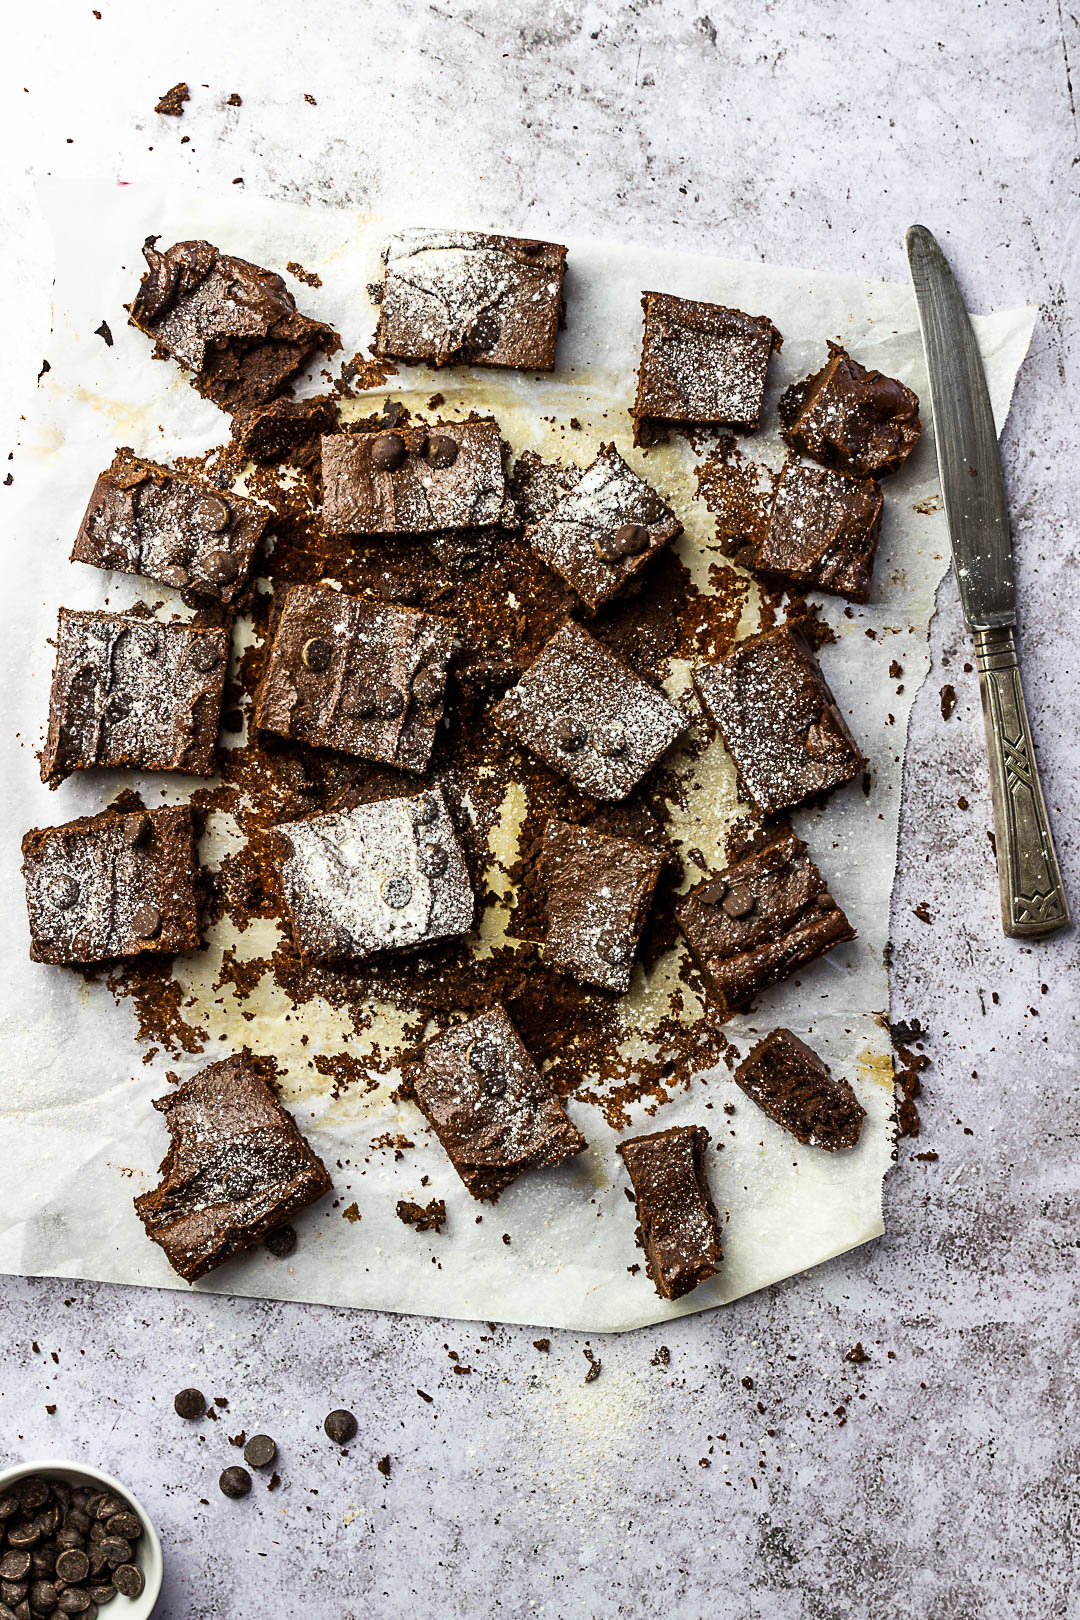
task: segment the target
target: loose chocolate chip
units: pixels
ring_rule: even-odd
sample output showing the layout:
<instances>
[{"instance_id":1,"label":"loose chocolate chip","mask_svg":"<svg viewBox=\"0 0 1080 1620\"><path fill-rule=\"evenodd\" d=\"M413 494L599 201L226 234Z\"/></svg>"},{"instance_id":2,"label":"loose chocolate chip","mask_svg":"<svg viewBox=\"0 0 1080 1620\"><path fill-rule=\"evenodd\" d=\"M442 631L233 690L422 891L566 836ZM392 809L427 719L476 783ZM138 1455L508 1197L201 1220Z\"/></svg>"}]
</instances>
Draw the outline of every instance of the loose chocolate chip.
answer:
<instances>
[{"instance_id":1,"label":"loose chocolate chip","mask_svg":"<svg viewBox=\"0 0 1080 1620\"><path fill-rule=\"evenodd\" d=\"M67 1584L76 1584L85 1580L89 1573L89 1560L87 1555L82 1549L70 1548L60 1554L57 1560L55 1573L60 1580Z\"/></svg>"},{"instance_id":2,"label":"loose chocolate chip","mask_svg":"<svg viewBox=\"0 0 1080 1620\"><path fill-rule=\"evenodd\" d=\"M58 1549L81 1546L85 1544L89 1531L89 1521L87 1521L87 1529L81 1531L73 1527L64 1526L59 1531L56 1538Z\"/></svg>"},{"instance_id":3,"label":"loose chocolate chip","mask_svg":"<svg viewBox=\"0 0 1080 1620\"><path fill-rule=\"evenodd\" d=\"M127 1511L123 1511L112 1516L106 1523L106 1528L112 1536L120 1537L130 1540L136 1540L142 1535L142 1524L136 1515Z\"/></svg>"},{"instance_id":4,"label":"loose chocolate chip","mask_svg":"<svg viewBox=\"0 0 1080 1620\"><path fill-rule=\"evenodd\" d=\"M191 661L195 668L203 673L207 673L219 663L219 651L216 642L208 635L199 638L194 645L191 657Z\"/></svg>"},{"instance_id":5,"label":"loose chocolate chip","mask_svg":"<svg viewBox=\"0 0 1080 1620\"><path fill-rule=\"evenodd\" d=\"M47 1580L40 1580L32 1584L28 1593L29 1607L34 1615L50 1615L57 1607L58 1592L55 1584Z\"/></svg>"},{"instance_id":6,"label":"loose chocolate chip","mask_svg":"<svg viewBox=\"0 0 1080 1620\"><path fill-rule=\"evenodd\" d=\"M257 1434L248 1441L244 1449L245 1461L254 1468L265 1468L275 1459L277 1449L275 1441L270 1436L263 1434Z\"/></svg>"},{"instance_id":7,"label":"loose chocolate chip","mask_svg":"<svg viewBox=\"0 0 1080 1620\"><path fill-rule=\"evenodd\" d=\"M428 441L427 454L430 464L437 469L442 470L451 467L459 456L459 446L456 440L446 435L432 435Z\"/></svg>"},{"instance_id":8,"label":"loose chocolate chip","mask_svg":"<svg viewBox=\"0 0 1080 1620\"><path fill-rule=\"evenodd\" d=\"M246 1469L238 1466L231 1466L223 1471L219 1478L219 1486L223 1494L234 1499L240 1499L246 1496L251 1490L252 1482L251 1476Z\"/></svg>"},{"instance_id":9,"label":"loose chocolate chip","mask_svg":"<svg viewBox=\"0 0 1080 1620\"><path fill-rule=\"evenodd\" d=\"M140 1596L145 1586L145 1579L142 1572L137 1565L127 1563L119 1566L113 1571L112 1579L115 1590L127 1598L134 1599Z\"/></svg>"},{"instance_id":10,"label":"loose chocolate chip","mask_svg":"<svg viewBox=\"0 0 1080 1620\"><path fill-rule=\"evenodd\" d=\"M52 887L51 896L52 901L57 909L66 910L74 906L79 897L80 889L77 880L69 874L61 874L55 881Z\"/></svg>"},{"instance_id":11,"label":"loose chocolate chip","mask_svg":"<svg viewBox=\"0 0 1080 1620\"><path fill-rule=\"evenodd\" d=\"M6 1581L22 1581L28 1577L31 1569L30 1554L28 1550L12 1548L3 1554L0 1558L0 1578Z\"/></svg>"},{"instance_id":12,"label":"loose chocolate chip","mask_svg":"<svg viewBox=\"0 0 1080 1620\"><path fill-rule=\"evenodd\" d=\"M649 529L638 523L623 524L617 531L614 538L621 556L639 556L648 549L650 542Z\"/></svg>"},{"instance_id":13,"label":"loose chocolate chip","mask_svg":"<svg viewBox=\"0 0 1080 1620\"><path fill-rule=\"evenodd\" d=\"M381 718L388 720L395 719L403 713L406 706L405 699L400 691L393 689L389 689L380 695L378 703L378 712Z\"/></svg>"},{"instance_id":14,"label":"loose chocolate chip","mask_svg":"<svg viewBox=\"0 0 1080 1620\"><path fill-rule=\"evenodd\" d=\"M179 1416L189 1421L204 1416L207 1405L205 1396L198 1389L188 1388L179 1392L174 1399L174 1409Z\"/></svg>"},{"instance_id":15,"label":"loose chocolate chip","mask_svg":"<svg viewBox=\"0 0 1080 1620\"><path fill-rule=\"evenodd\" d=\"M203 559L203 571L212 582L222 585L226 585L234 581L239 573L239 562L229 551L215 549L208 552Z\"/></svg>"},{"instance_id":16,"label":"loose chocolate chip","mask_svg":"<svg viewBox=\"0 0 1080 1620\"><path fill-rule=\"evenodd\" d=\"M295 1252L297 1245L297 1234L291 1226L286 1225L267 1234L263 1240L264 1245L271 1254L280 1259L286 1258Z\"/></svg>"},{"instance_id":17,"label":"loose chocolate chip","mask_svg":"<svg viewBox=\"0 0 1080 1620\"><path fill-rule=\"evenodd\" d=\"M382 894L385 904L392 909L401 909L408 905L412 897L412 885L408 877L402 874L394 874L384 880L382 887Z\"/></svg>"},{"instance_id":18,"label":"loose chocolate chip","mask_svg":"<svg viewBox=\"0 0 1080 1620\"><path fill-rule=\"evenodd\" d=\"M96 1580L107 1576L108 1566L107 1561L96 1545L92 1545L89 1551L90 1567L90 1576Z\"/></svg>"},{"instance_id":19,"label":"loose chocolate chip","mask_svg":"<svg viewBox=\"0 0 1080 1620\"><path fill-rule=\"evenodd\" d=\"M433 845L425 848L421 854L421 864L425 873L429 876L435 877L442 876L447 870L449 863L449 858L446 850L438 846Z\"/></svg>"},{"instance_id":20,"label":"loose chocolate chip","mask_svg":"<svg viewBox=\"0 0 1080 1620\"><path fill-rule=\"evenodd\" d=\"M555 738L557 746L564 752L574 753L579 751L586 745L587 735L583 727L574 722L563 722L556 729Z\"/></svg>"},{"instance_id":21,"label":"loose chocolate chip","mask_svg":"<svg viewBox=\"0 0 1080 1620\"><path fill-rule=\"evenodd\" d=\"M133 935L140 939L150 939L160 932L162 919L160 909L151 902L144 902L136 910L132 918L131 926Z\"/></svg>"},{"instance_id":22,"label":"loose chocolate chip","mask_svg":"<svg viewBox=\"0 0 1080 1620\"><path fill-rule=\"evenodd\" d=\"M322 637L313 637L306 641L302 649L301 656L303 664L310 670L316 673L323 673L328 669L332 660L333 650L331 643Z\"/></svg>"},{"instance_id":23,"label":"loose chocolate chip","mask_svg":"<svg viewBox=\"0 0 1080 1620\"><path fill-rule=\"evenodd\" d=\"M406 444L403 436L395 432L387 432L377 435L371 451L371 466L374 471L389 473L396 471L404 462L406 455Z\"/></svg>"},{"instance_id":24,"label":"loose chocolate chip","mask_svg":"<svg viewBox=\"0 0 1080 1620\"><path fill-rule=\"evenodd\" d=\"M1 1581L0 1586L0 1597L4 1602L15 1606L28 1596L28 1581L14 1582Z\"/></svg>"},{"instance_id":25,"label":"loose chocolate chip","mask_svg":"<svg viewBox=\"0 0 1080 1620\"><path fill-rule=\"evenodd\" d=\"M336 1409L329 1414L324 1422L324 1431L334 1444L345 1445L356 1436L358 1425L355 1416L347 1409Z\"/></svg>"},{"instance_id":26,"label":"loose chocolate chip","mask_svg":"<svg viewBox=\"0 0 1080 1620\"><path fill-rule=\"evenodd\" d=\"M756 904L756 898L748 885L736 885L729 890L721 902L721 907L726 914L733 919L741 919L749 915L754 911Z\"/></svg>"},{"instance_id":27,"label":"loose chocolate chip","mask_svg":"<svg viewBox=\"0 0 1080 1620\"><path fill-rule=\"evenodd\" d=\"M0 1600L0 1620L18 1620L16 1613L14 1608L9 1606L6 1601Z\"/></svg>"}]
</instances>

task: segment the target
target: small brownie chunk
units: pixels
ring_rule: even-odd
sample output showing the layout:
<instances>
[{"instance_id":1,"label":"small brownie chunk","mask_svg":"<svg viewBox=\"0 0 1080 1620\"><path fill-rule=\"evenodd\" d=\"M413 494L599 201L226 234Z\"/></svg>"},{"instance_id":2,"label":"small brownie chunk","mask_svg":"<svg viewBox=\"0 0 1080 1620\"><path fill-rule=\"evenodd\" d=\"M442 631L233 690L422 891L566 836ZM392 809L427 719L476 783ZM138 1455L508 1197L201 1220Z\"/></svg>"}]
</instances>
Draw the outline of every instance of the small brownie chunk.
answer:
<instances>
[{"instance_id":1,"label":"small brownie chunk","mask_svg":"<svg viewBox=\"0 0 1080 1620\"><path fill-rule=\"evenodd\" d=\"M387 799L277 827L290 851L281 868L282 886L298 949L309 959L362 958L381 951L420 945L467 931L473 923L474 897L461 849L441 789L433 788L414 797Z\"/></svg>"},{"instance_id":2,"label":"small brownie chunk","mask_svg":"<svg viewBox=\"0 0 1080 1620\"><path fill-rule=\"evenodd\" d=\"M268 664L256 697L255 718L257 728L420 773L427 767L443 705L448 663L454 638L448 622L422 611L357 598L327 587L299 584L287 590L272 644Z\"/></svg>"},{"instance_id":3,"label":"small brownie chunk","mask_svg":"<svg viewBox=\"0 0 1080 1620\"><path fill-rule=\"evenodd\" d=\"M381 251L385 267L374 348L376 356L439 365L457 364L545 371L554 370L556 339L563 317L562 285L567 253L564 245L460 230L410 229L392 236Z\"/></svg>"},{"instance_id":4,"label":"small brownie chunk","mask_svg":"<svg viewBox=\"0 0 1080 1620\"><path fill-rule=\"evenodd\" d=\"M664 860L642 844L552 820L545 829L540 870L547 901L548 927L544 952L545 960L583 983L624 993L629 987L632 963Z\"/></svg>"},{"instance_id":5,"label":"small brownie chunk","mask_svg":"<svg viewBox=\"0 0 1080 1620\"><path fill-rule=\"evenodd\" d=\"M879 486L873 478L854 478L822 468L788 461L779 478L766 531L753 564L762 573L806 587L818 588L858 602L868 602L884 501Z\"/></svg>"},{"instance_id":6,"label":"small brownie chunk","mask_svg":"<svg viewBox=\"0 0 1080 1620\"><path fill-rule=\"evenodd\" d=\"M829 892L804 843L790 831L784 831L772 841L742 857L717 876L708 878L688 893L676 910L676 919L721 1011L728 1015L746 1006L760 991L783 980L800 967L838 944L853 939L856 933Z\"/></svg>"},{"instance_id":7,"label":"small brownie chunk","mask_svg":"<svg viewBox=\"0 0 1080 1620\"><path fill-rule=\"evenodd\" d=\"M757 1043L734 1072L734 1080L764 1113L806 1145L818 1146L831 1151L854 1147L858 1142L866 1115L847 1079L833 1080L828 1069L813 1050L790 1031L781 1026Z\"/></svg>"},{"instance_id":8,"label":"small brownie chunk","mask_svg":"<svg viewBox=\"0 0 1080 1620\"><path fill-rule=\"evenodd\" d=\"M142 576L176 588L197 599L230 604L245 584L257 546L272 513L248 499L223 492L134 455L129 448L120 448L110 468L98 477L72 551L72 560Z\"/></svg>"},{"instance_id":9,"label":"small brownie chunk","mask_svg":"<svg viewBox=\"0 0 1080 1620\"><path fill-rule=\"evenodd\" d=\"M51 692L49 727L41 762L41 778L53 788L73 771L103 767L213 774L219 721L231 636L227 629L161 622L141 615L60 609L56 660Z\"/></svg>"},{"instance_id":10,"label":"small brownie chunk","mask_svg":"<svg viewBox=\"0 0 1080 1620\"><path fill-rule=\"evenodd\" d=\"M635 444L648 444L661 437L668 426L731 426L748 430L757 427L763 408L768 363L773 352L782 346L782 336L765 316L754 317L728 307L647 291L642 296L645 325L637 394L633 411Z\"/></svg>"},{"instance_id":11,"label":"small brownie chunk","mask_svg":"<svg viewBox=\"0 0 1080 1620\"><path fill-rule=\"evenodd\" d=\"M149 268L129 309L132 324L154 340L158 358L172 358L192 374L192 383L200 393L228 412L262 404L280 394L319 349L330 355L342 346L337 333L329 326L299 314L294 299L280 276L245 260L222 253L208 242L197 240L176 243L163 253L156 249L157 236L149 236L142 249Z\"/></svg>"},{"instance_id":12,"label":"small brownie chunk","mask_svg":"<svg viewBox=\"0 0 1080 1620\"><path fill-rule=\"evenodd\" d=\"M281 460L313 440L331 432L338 422L339 406L335 396L320 396L299 400L282 397L235 413L230 434L244 455L259 464L270 464Z\"/></svg>"},{"instance_id":13,"label":"small brownie chunk","mask_svg":"<svg viewBox=\"0 0 1080 1620\"><path fill-rule=\"evenodd\" d=\"M200 944L198 911L195 893L196 859L192 813L189 805L123 813L111 810L58 827L30 830L21 842L33 960L51 963L97 962L144 952L170 953L197 948Z\"/></svg>"},{"instance_id":14,"label":"small brownie chunk","mask_svg":"<svg viewBox=\"0 0 1080 1620\"><path fill-rule=\"evenodd\" d=\"M465 422L440 422L429 428L400 426L386 431L326 435L322 442L323 523L328 534L419 535L514 522L514 512L505 490L504 449L497 423L491 418Z\"/></svg>"},{"instance_id":15,"label":"small brownie chunk","mask_svg":"<svg viewBox=\"0 0 1080 1620\"><path fill-rule=\"evenodd\" d=\"M677 1126L628 1140L617 1146L632 1181L639 1222L638 1238L646 1256L646 1269L660 1297L677 1300L717 1273L722 1259L719 1219L710 1194L704 1158L711 1135L701 1126Z\"/></svg>"},{"instance_id":16,"label":"small brownie chunk","mask_svg":"<svg viewBox=\"0 0 1080 1620\"><path fill-rule=\"evenodd\" d=\"M555 633L516 686L509 691L494 711L496 721L553 769L567 776L581 791L599 800L624 799L686 728L687 720L662 692L642 679L572 620Z\"/></svg>"},{"instance_id":17,"label":"small brownie chunk","mask_svg":"<svg viewBox=\"0 0 1080 1620\"><path fill-rule=\"evenodd\" d=\"M856 745L808 644L792 626L785 624L738 641L724 660L696 667L692 675L701 703L729 748L745 790L755 807L765 816L788 809L854 778L867 764Z\"/></svg>"},{"instance_id":18,"label":"small brownie chunk","mask_svg":"<svg viewBox=\"0 0 1080 1620\"><path fill-rule=\"evenodd\" d=\"M502 1006L494 1006L427 1043L420 1059L406 1074L408 1088L438 1137L462 1181L474 1198L493 1202L523 1172L557 1165L586 1148L585 1139L568 1118L561 1102L531 1058Z\"/></svg>"},{"instance_id":19,"label":"small brownie chunk","mask_svg":"<svg viewBox=\"0 0 1080 1620\"><path fill-rule=\"evenodd\" d=\"M683 532L681 524L661 497L629 467L612 444L607 444L576 484L540 522L526 529L526 538L535 550L572 588L593 613L603 606L658 552Z\"/></svg>"},{"instance_id":20,"label":"small brownie chunk","mask_svg":"<svg viewBox=\"0 0 1080 1620\"><path fill-rule=\"evenodd\" d=\"M842 347L829 342L829 359L822 369L787 389L778 403L783 437L789 445L830 467L856 475L880 475L899 470L918 441L922 431L918 397L902 383L875 370L867 370L850 358Z\"/></svg>"},{"instance_id":21,"label":"small brownie chunk","mask_svg":"<svg viewBox=\"0 0 1080 1620\"><path fill-rule=\"evenodd\" d=\"M196 1280L238 1252L248 1248L332 1190L331 1177L269 1085L261 1067L246 1054L211 1064L173 1091L153 1102L164 1116L172 1141L159 1170L160 1185L133 1200L149 1239L160 1245L173 1269L189 1283Z\"/></svg>"}]
</instances>

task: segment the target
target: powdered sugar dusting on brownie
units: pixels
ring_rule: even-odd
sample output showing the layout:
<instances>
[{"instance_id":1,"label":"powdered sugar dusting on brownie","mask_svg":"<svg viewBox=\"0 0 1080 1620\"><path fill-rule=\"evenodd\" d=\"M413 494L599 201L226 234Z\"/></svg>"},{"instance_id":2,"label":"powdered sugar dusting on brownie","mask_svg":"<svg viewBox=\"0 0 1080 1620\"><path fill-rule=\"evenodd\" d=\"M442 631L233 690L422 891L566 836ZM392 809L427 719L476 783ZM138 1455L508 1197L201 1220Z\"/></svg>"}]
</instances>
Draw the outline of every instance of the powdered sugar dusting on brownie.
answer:
<instances>
[{"instance_id":1,"label":"powdered sugar dusting on brownie","mask_svg":"<svg viewBox=\"0 0 1080 1620\"><path fill-rule=\"evenodd\" d=\"M649 420L754 427L761 416L769 357L782 340L767 317L755 317L727 307L655 293L644 294L645 327L638 393L634 414L638 423Z\"/></svg>"}]
</instances>

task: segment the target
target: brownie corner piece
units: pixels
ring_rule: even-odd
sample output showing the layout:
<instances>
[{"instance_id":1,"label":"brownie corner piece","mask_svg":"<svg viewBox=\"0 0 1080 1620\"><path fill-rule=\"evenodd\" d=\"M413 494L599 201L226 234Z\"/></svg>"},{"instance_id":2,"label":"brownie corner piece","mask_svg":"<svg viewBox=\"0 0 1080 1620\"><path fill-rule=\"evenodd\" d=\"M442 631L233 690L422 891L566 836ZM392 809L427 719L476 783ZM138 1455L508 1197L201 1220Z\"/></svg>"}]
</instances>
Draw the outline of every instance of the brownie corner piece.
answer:
<instances>
[{"instance_id":1,"label":"brownie corner piece","mask_svg":"<svg viewBox=\"0 0 1080 1620\"><path fill-rule=\"evenodd\" d=\"M560 821L549 821L544 831L541 859L541 878L546 900L548 925L544 946L544 960L582 983L622 993L629 988L633 962L664 859L636 840L615 837Z\"/></svg>"},{"instance_id":2,"label":"brownie corner piece","mask_svg":"<svg viewBox=\"0 0 1080 1620\"><path fill-rule=\"evenodd\" d=\"M866 765L813 654L800 633L787 623L739 640L724 659L696 666L692 678L702 706L731 752L743 787L756 808L765 816L785 811L853 779Z\"/></svg>"},{"instance_id":3,"label":"brownie corner piece","mask_svg":"<svg viewBox=\"0 0 1080 1620\"><path fill-rule=\"evenodd\" d=\"M133 1200L148 1237L160 1246L174 1271L191 1283L292 1218L333 1189L330 1175L272 1089L260 1065L246 1054L211 1064L153 1104L164 1115L172 1143L159 1171L159 1185Z\"/></svg>"},{"instance_id":4,"label":"brownie corner piece","mask_svg":"<svg viewBox=\"0 0 1080 1620\"><path fill-rule=\"evenodd\" d=\"M782 337L768 317L751 315L725 306L650 291L643 293L644 329L637 393L632 411L635 444L653 443L669 427L703 427L726 426L747 430L757 427L762 412L769 359L782 346Z\"/></svg>"},{"instance_id":5,"label":"brownie corner piece","mask_svg":"<svg viewBox=\"0 0 1080 1620\"><path fill-rule=\"evenodd\" d=\"M841 346L830 341L828 359L821 369L788 388L779 400L782 436L789 446L836 470L862 476L880 476L900 469L922 434L918 395L898 380L859 365Z\"/></svg>"},{"instance_id":6,"label":"brownie corner piece","mask_svg":"<svg viewBox=\"0 0 1080 1620\"><path fill-rule=\"evenodd\" d=\"M503 1191L525 1171L555 1167L584 1150L588 1144L567 1115L562 1104L524 1046L505 1010L497 1004L429 1041L407 1075L410 1093L430 1124L468 1191L478 1200L495 1202Z\"/></svg>"},{"instance_id":7,"label":"brownie corner piece","mask_svg":"<svg viewBox=\"0 0 1080 1620\"><path fill-rule=\"evenodd\" d=\"M458 364L548 372L554 369L557 336L564 317L563 286L567 250L562 244L463 230L414 228L395 233L381 250L384 267L374 351L380 357L439 366Z\"/></svg>"},{"instance_id":8,"label":"brownie corner piece","mask_svg":"<svg viewBox=\"0 0 1080 1620\"><path fill-rule=\"evenodd\" d=\"M331 433L338 424L340 402L336 395L322 395L299 399L279 397L262 404L244 408L234 413L231 434L241 453L259 465L269 465L285 459L323 435Z\"/></svg>"},{"instance_id":9,"label":"brownie corner piece","mask_svg":"<svg viewBox=\"0 0 1080 1620\"><path fill-rule=\"evenodd\" d=\"M617 1145L632 1184L639 1222L638 1237L646 1257L646 1268L658 1294L667 1300L679 1299L718 1273L722 1259L720 1223L709 1187L704 1155L711 1138L703 1126L690 1125L673 1127L627 1140Z\"/></svg>"},{"instance_id":10,"label":"brownie corner piece","mask_svg":"<svg viewBox=\"0 0 1080 1620\"><path fill-rule=\"evenodd\" d=\"M884 505L881 489L873 477L859 477L789 459L782 468L775 488L767 521L754 551L751 564L760 572L805 588L816 588L863 604L870 599L872 576Z\"/></svg>"},{"instance_id":11,"label":"brownie corner piece","mask_svg":"<svg viewBox=\"0 0 1080 1620\"><path fill-rule=\"evenodd\" d=\"M834 1080L818 1055L791 1031L780 1026L756 1043L734 1072L735 1081L760 1110L804 1144L834 1151L857 1146L866 1114L847 1079Z\"/></svg>"}]
</instances>

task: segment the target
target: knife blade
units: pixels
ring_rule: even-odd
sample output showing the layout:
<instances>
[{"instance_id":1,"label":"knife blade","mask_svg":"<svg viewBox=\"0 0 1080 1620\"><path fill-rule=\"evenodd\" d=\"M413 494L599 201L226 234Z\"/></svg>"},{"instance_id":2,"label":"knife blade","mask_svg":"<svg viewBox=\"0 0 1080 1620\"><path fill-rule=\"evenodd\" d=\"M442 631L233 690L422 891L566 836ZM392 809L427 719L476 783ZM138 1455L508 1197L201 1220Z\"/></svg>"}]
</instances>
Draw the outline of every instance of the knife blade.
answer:
<instances>
[{"instance_id":1,"label":"knife blade","mask_svg":"<svg viewBox=\"0 0 1080 1620\"><path fill-rule=\"evenodd\" d=\"M974 639L990 767L1003 928L1007 936L1028 937L1048 934L1068 924L1069 913L1036 765L1012 629L1017 619L1012 543L999 449L982 362L964 302L942 249L928 228L916 224L907 231L906 246L923 338L943 498L964 618Z\"/></svg>"}]
</instances>

